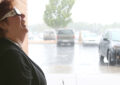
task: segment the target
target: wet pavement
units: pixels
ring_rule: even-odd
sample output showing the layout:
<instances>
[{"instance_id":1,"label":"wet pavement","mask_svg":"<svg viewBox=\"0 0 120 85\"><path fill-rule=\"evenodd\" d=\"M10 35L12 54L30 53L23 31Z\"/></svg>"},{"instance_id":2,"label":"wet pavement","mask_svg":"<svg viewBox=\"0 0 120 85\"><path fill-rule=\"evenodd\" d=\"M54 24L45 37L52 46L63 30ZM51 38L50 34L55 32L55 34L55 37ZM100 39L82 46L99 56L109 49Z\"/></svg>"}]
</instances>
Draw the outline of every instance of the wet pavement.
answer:
<instances>
[{"instance_id":1,"label":"wet pavement","mask_svg":"<svg viewBox=\"0 0 120 85\"><path fill-rule=\"evenodd\" d=\"M46 73L58 73L75 74L93 74L112 73L120 73L120 66L116 64L115 66L110 66L107 64L107 60L104 61L106 62L102 65L99 64L99 58L98 47L96 46L83 46L79 44L77 44L73 47L57 47L56 44L29 44L29 54L30 58L34 60Z\"/></svg>"},{"instance_id":2,"label":"wet pavement","mask_svg":"<svg viewBox=\"0 0 120 85\"><path fill-rule=\"evenodd\" d=\"M29 44L29 54L30 58L38 64L43 70L46 76L47 82L48 85L119 85L120 77L120 67L117 63L115 66L112 66L108 65L107 61L105 58L105 63L101 65L99 64L99 60L98 47L96 46L83 46L79 44L77 44L73 47L57 47L56 44L52 43L54 44Z\"/></svg>"}]
</instances>

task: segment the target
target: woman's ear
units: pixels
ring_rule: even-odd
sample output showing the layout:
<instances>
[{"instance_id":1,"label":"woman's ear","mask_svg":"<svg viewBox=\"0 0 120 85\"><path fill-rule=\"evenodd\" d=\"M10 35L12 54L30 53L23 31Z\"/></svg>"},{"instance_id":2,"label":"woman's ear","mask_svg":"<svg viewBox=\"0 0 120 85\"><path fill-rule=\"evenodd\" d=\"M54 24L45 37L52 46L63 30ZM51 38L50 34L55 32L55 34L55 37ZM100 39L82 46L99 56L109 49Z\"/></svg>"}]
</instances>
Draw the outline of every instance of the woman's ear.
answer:
<instances>
[{"instance_id":1,"label":"woman's ear","mask_svg":"<svg viewBox=\"0 0 120 85\"><path fill-rule=\"evenodd\" d=\"M4 28L3 23L4 22L0 22L0 28L3 29Z\"/></svg>"},{"instance_id":2,"label":"woman's ear","mask_svg":"<svg viewBox=\"0 0 120 85\"><path fill-rule=\"evenodd\" d=\"M0 28L5 31L7 30L7 24L4 22L0 22Z\"/></svg>"},{"instance_id":3,"label":"woman's ear","mask_svg":"<svg viewBox=\"0 0 120 85\"><path fill-rule=\"evenodd\" d=\"M6 31L3 23L0 22L0 37L5 37L5 31Z\"/></svg>"}]
</instances>

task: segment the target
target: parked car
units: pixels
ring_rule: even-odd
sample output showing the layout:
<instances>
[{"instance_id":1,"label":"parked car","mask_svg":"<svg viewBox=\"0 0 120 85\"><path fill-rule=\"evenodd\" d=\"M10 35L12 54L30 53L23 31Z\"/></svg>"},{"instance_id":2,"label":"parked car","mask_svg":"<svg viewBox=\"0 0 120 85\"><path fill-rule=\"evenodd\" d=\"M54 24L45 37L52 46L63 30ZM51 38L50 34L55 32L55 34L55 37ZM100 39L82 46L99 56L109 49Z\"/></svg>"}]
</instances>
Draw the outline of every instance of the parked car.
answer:
<instances>
[{"instance_id":1,"label":"parked car","mask_svg":"<svg viewBox=\"0 0 120 85\"><path fill-rule=\"evenodd\" d=\"M34 33L30 32L28 34L28 40L33 41L39 41L40 39L38 35L38 33Z\"/></svg>"},{"instance_id":2,"label":"parked car","mask_svg":"<svg viewBox=\"0 0 120 85\"><path fill-rule=\"evenodd\" d=\"M56 34L55 30L45 30L43 34L43 39L46 40L55 40L56 38Z\"/></svg>"},{"instance_id":3,"label":"parked car","mask_svg":"<svg viewBox=\"0 0 120 85\"><path fill-rule=\"evenodd\" d=\"M112 29L107 31L103 34L103 35L100 42L99 47L100 62L100 63L104 63L104 58L106 57L108 61L108 64L113 65L114 65L118 62L120 61L120 29L116 30L118 29Z\"/></svg>"},{"instance_id":4,"label":"parked car","mask_svg":"<svg viewBox=\"0 0 120 85\"><path fill-rule=\"evenodd\" d=\"M58 30L57 31L57 46L66 46L64 45L70 46L74 46L74 33L72 29L60 29Z\"/></svg>"},{"instance_id":5,"label":"parked car","mask_svg":"<svg viewBox=\"0 0 120 85\"><path fill-rule=\"evenodd\" d=\"M99 43L99 36L95 33L87 31L81 31L81 44L84 45L98 45Z\"/></svg>"}]
</instances>

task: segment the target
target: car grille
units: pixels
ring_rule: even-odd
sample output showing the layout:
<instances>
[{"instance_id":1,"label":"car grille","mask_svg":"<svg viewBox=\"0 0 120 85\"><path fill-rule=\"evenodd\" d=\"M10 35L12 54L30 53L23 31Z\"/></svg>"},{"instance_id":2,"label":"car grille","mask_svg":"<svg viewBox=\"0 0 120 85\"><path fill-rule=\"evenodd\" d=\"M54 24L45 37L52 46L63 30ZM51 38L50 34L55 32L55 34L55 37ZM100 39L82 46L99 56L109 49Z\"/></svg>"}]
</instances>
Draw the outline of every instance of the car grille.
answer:
<instances>
[{"instance_id":1,"label":"car grille","mask_svg":"<svg viewBox=\"0 0 120 85\"><path fill-rule=\"evenodd\" d=\"M119 56L120 56L120 48L118 49L116 49L116 55Z\"/></svg>"}]
</instances>

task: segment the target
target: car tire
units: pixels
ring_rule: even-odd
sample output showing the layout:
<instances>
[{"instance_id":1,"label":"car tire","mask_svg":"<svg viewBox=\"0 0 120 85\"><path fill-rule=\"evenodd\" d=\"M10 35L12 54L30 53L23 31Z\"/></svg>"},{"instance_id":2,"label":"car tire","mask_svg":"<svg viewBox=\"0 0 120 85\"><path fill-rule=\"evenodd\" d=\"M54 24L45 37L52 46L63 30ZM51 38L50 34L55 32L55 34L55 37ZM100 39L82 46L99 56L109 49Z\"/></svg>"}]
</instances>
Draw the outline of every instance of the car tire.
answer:
<instances>
[{"instance_id":1,"label":"car tire","mask_svg":"<svg viewBox=\"0 0 120 85\"><path fill-rule=\"evenodd\" d=\"M57 47L60 47L61 45L62 44L58 42L57 45Z\"/></svg>"},{"instance_id":2,"label":"car tire","mask_svg":"<svg viewBox=\"0 0 120 85\"><path fill-rule=\"evenodd\" d=\"M99 63L102 65L104 64L104 56L100 55Z\"/></svg>"},{"instance_id":3,"label":"car tire","mask_svg":"<svg viewBox=\"0 0 120 85\"><path fill-rule=\"evenodd\" d=\"M73 43L72 41L71 46L74 46L74 42Z\"/></svg>"},{"instance_id":4,"label":"car tire","mask_svg":"<svg viewBox=\"0 0 120 85\"><path fill-rule=\"evenodd\" d=\"M117 62L112 60L112 56L111 51L108 51L108 64L111 65L115 65L116 63Z\"/></svg>"}]
</instances>

